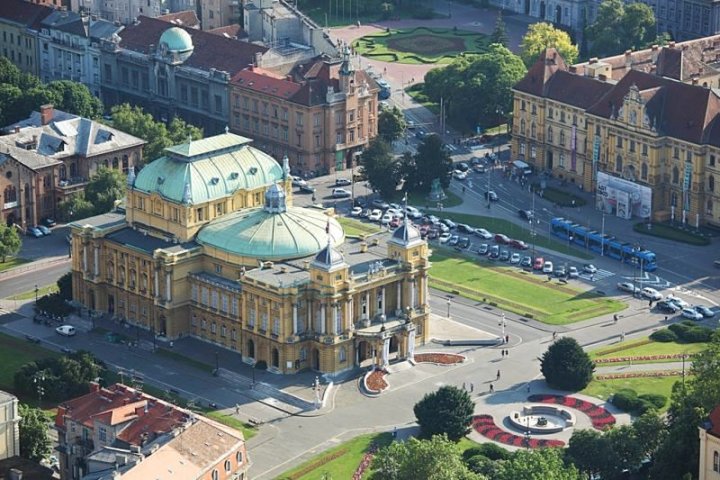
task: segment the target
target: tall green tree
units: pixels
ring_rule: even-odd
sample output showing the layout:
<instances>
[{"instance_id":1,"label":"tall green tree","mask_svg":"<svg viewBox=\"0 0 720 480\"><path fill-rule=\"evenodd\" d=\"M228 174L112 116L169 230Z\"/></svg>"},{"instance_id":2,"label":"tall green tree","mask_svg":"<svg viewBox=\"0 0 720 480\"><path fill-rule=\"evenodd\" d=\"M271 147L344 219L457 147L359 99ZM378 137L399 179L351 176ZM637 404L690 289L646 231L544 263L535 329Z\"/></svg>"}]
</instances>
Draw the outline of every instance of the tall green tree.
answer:
<instances>
[{"instance_id":1,"label":"tall green tree","mask_svg":"<svg viewBox=\"0 0 720 480\"><path fill-rule=\"evenodd\" d=\"M607 56L619 54L628 49L637 49L645 47L656 37L656 21L651 7L642 3L634 3L626 5L622 0L603 0L599 7L595 21L587 29L586 33L591 40L590 53L595 56Z\"/></svg>"},{"instance_id":2,"label":"tall green tree","mask_svg":"<svg viewBox=\"0 0 720 480\"><path fill-rule=\"evenodd\" d=\"M502 11L500 10L496 19L496 22L493 31L490 36L490 44L499 44L505 47L509 47L509 38L507 32L506 25L503 18Z\"/></svg>"},{"instance_id":3,"label":"tall green tree","mask_svg":"<svg viewBox=\"0 0 720 480\"><path fill-rule=\"evenodd\" d=\"M94 96L85 85L77 82L65 80L54 81L47 84L47 89L51 94L53 98L53 103L55 107L61 110L78 115L85 118L95 119L100 117L103 112L103 106L99 99ZM38 108L39 104L34 107Z\"/></svg>"},{"instance_id":4,"label":"tall green tree","mask_svg":"<svg viewBox=\"0 0 720 480\"><path fill-rule=\"evenodd\" d=\"M374 138L364 151L361 157L361 174L366 178L372 189L377 191L385 198L390 199L395 194L398 182L397 171L398 166L394 159L390 145L380 138Z\"/></svg>"},{"instance_id":5,"label":"tall green tree","mask_svg":"<svg viewBox=\"0 0 720 480\"><path fill-rule=\"evenodd\" d=\"M64 300L72 300L72 272L67 272L58 279L56 283L58 287L58 293L60 297Z\"/></svg>"},{"instance_id":6,"label":"tall green tree","mask_svg":"<svg viewBox=\"0 0 720 480\"><path fill-rule=\"evenodd\" d=\"M126 176L119 170L100 167L94 175L92 176L85 189L85 199L94 205L95 214L105 213L110 211L114 208L115 202L123 198L125 194Z\"/></svg>"},{"instance_id":7,"label":"tall green tree","mask_svg":"<svg viewBox=\"0 0 720 480\"><path fill-rule=\"evenodd\" d=\"M22 241L17 229L13 226L7 226L4 222L0 226L0 258L4 264L7 258L7 257L16 255L20 250L22 245Z\"/></svg>"},{"instance_id":8,"label":"tall green tree","mask_svg":"<svg viewBox=\"0 0 720 480\"><path fill-rule=\"evenodd\" d=\"M582 348L574 338L565 337L553 343L543 355L541 362L541 370L549 386L562 390L576 391L584 389L591 382L595 366L589 356Z\"/></svg>"},{"instance_id":9,"label":"tall green tree","mask_svg":"<svg viewBox=\"0 0 720 480\"><path fill-rule=\"evenodd\" d=\"M80 219L89 217L95 215L95 206L85 198L84 192L80 192L65 199L58 206L58 217L60 221L67 222L74 221Z\"/></svg>"},{"instance_id":10,"label":"tall green tree","mask_svg":"<svg viewBox=\"0 0 720 480\"><path fill-rule=\"evenodd\" d=\"M436 435L446 435L451 441L457 441L462 438L468 433L474 408L474 404L468 392L453 386L443 386L435 392L427 393L414 407L414 412L424 438L430 438Z\"/></svg>"},{"instance_id":11,"label":"tall green tree","mask_svg":"<svg viewBox=\"0 0 720 480\"><path fill-rule=\"evenodd\" d=\"M168 126L168 137L171 146L187 142L189 138L194 141L203 138L203 130L200 128L190 124L179 117L174 117L170 122Z\"/></svg>"},{"instance_id":12,"label":"tall green tree","mask_svg":"<svg viewBox=\"0 0 720 480\"><path fill-rule=\"evenodd\" d=\"M555 448L533 450L518 450L511 457L500 464L500 472L494 476L492 480L585 480L584 476L572 465L565 465L562 450Z\"/></svg>"},{"instance_id":13,"label":"tall green tree","mask_svg":"<svg viewBox=\"0 0 720 480\"><path fill-rule=\"evenodd\" d=\"M556 28L549 23L541 22L530 25L521 42L521 51L520 55L523 61L528 68L536 62L540 54L547 48L554 47L563 58L568 65L574 63L578 57L579 51L577 46L573 44L569 34L563 30Z\"/></svg>"},{"instance_id":14,"label":"tall green tree","mask_svg":"<svg viewBox=\"0 0 720 480\"><path fill-rule=\"evenodd\" d=\"M456 445L443 436L439 435L427 440L412 438L405 442L395 442L379 450L372 463L373 475L373 480L485 480L484 476L471 472L463 462Z\"/></svg>"},{"instance_id":15,"label":"tall green tree","mask_svg":"<svg viewBox=\"0 0 720 480\"><path fill-rule=\"evenodd\" d=\"M42 387L44 391L43 398L54 402L60 402L87 393L89 389L89 383L99 377L103 370L102 366L88 351L78 351L66 356L46 358L25 364L14 374L14 387L19 394L36 397L38 386Z\"/></svg>"},{"instance_id":16,"label":"tall green tree","mask_svg":"<svg viewBox=\"0 0 720 480\"><path fill-rule=\"evenodd\" d=\"M46 458L51 452L51 444L48 433L49 422L43 411L38 408L34 408L20 402L19 407L19 412L21 419L19 425L20 455L25 458L35 462L38 462Z\"/></svg>"},{"instance_id":17,"label":"tall green tree","mask_svg":"<svg viewBox=\"0 0 720 480\"><path fill-rule=\"evenodd\" d=\"M417 152L414 157L414 168L405 180L407 190L419 193L429 193L433 180L439 179L444 189L450 184L449 173L452 163L448 152L445 149L441 137L435 134L424 137L417 149Z\"/></svg>"},{"instance_id":18,"label":"tall green tree","mask_svg":"<svg viewBox=\"0 0 720 480\"><path fill-rule=\"evenodd\" d=\"M378 134L387 142L391 142L399 138L406 128L404 115L396 105L391 108L386 108L382 110L378 116Z\"/></svg>"}]
</instances>

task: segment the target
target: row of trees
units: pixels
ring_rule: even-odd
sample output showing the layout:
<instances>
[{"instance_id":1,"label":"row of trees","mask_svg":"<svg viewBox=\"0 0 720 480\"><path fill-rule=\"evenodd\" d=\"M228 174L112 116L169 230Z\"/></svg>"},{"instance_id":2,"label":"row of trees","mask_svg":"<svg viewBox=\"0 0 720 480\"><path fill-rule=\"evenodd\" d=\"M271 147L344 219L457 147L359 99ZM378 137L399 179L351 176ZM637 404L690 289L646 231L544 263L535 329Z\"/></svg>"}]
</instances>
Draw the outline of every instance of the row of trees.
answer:
<instances>
[{"instance_id":1,"label":"row of trees","mask_svg":"<svg viewBox=\"0 0 720 480\"><path fill-rule=\"evenodd\" d=\"M107 212L113 209L116 201L124 197L126 182L125 176L120 170L100 167L96 173L92 176L84 191L76 194L61 202L58 206L58 218L62 221L72 221Z\"/></svg>"}]
</instances>

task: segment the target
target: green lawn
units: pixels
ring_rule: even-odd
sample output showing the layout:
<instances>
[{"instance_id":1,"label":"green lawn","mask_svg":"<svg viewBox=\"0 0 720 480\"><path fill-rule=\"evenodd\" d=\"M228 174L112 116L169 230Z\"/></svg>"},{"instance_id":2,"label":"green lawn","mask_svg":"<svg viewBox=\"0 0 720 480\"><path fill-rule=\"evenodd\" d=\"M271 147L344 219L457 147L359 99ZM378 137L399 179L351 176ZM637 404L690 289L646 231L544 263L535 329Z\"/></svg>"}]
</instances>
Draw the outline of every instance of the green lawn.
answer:
<instances>
[{"instance_id":1,"label":"green lawn","mask_svg":"<svg viewBox=\"0 0 720 480\"><path fill-rule=\"evenodd\" d=\"M0 262L0 271L5 271L26 263L30 262L30 260L22 258L16 257L8 260L4 262Z\"/></svg>"},{"instance_id":2,"label":"green lawn","mask_svg":"<svg viewBox=\"0 0 720 480\"><path fill-rule=\"evenodd\" d=\"M371 235L380 232L381 230L379 226L371 223L363 222L355 219L344 217L336 217L336 218L342 227L346 235L352 237L361 237L365 235Z\"/></svg>"},{"instance_id":3,"label":"green lawn","mask_svg":"<svg viewBox=\"0 0 720 480\"><path fill-rule=\"evenodd\" d=\"M583 198L554 187L546 187L543 191L543 198L556 204L568 207L576 206L577 207L583 206L587 203ZM533 190L539 190L540 187L539 183L533 183Z\"/></svg>"},{"instance_id":4,"label":"green lawn","mask_svg":"<svg viewBox=\"0 0 720 480\"><path fill-rule=\"evenodd\" d=\"M641 341L647 340L648 336L641 339L634 339L600 348L589 352L591 359L602 358L612 358L634 356L671 354L682 354L680 353L694 354L703 350L707 347L707 343L688 343L666 342L654 342L638 344ZM642 363L666 363L680 360L660 360L643 361ZM614 363L602 365L622 365L623 363ZM621 347L627 347L620 350L616 350Z\"/></svg>"},{"instance_id":5,"label":"green lawn","mask_svg":"<svg viewBox=\"0 0 720 480\"><path fill-rule=\"evenodd\" d=\"M643 234L697 246L706 246L712 244L709 238L684 229L661 223L652 223L649 230L646 222L640 222L633 226L634 231Z\"/></svg>"},{"instance_id":6,"label":"green lawn","mask_svg":"<svg viewBox=\"0 0 720 480\"><path fill-rule=\"evenodd\" d=\"M25 300L34 299L36 294L34 289L7 298L10 300ZM52 284L38 289L37 296L39 298L45 295L57 292L58 288L56 284Z\"/></svg>"},{"instance_id":7,"label":"green lawn","mask_svg":"<svg viewBox=\"0 0 720 480\"><path fill-rule=\"evenodd\" d=\"M468 224L476 228L484 228L493 233L502 233L512 238L522 240L532 246L532 238L528 227L517 225L507 220L496 218L476 215L455 213L445 211L431 210L431 213L445 218L449 218L456 222ZM560 241L535 234L534 241L536 246L545 248L587 260L591 259L594 257L585 251L568 246L566 242Z\"/></svg>"},{"instance_id":8,"label":"green lawn","mask_svg":"<svg viewBox=\"0 0 720 480\"><path fill-rule=\"evenodd\" d=\"M204 411L203 414L208 417L231 428L238 430L242 432L246 441L248 440L257 434L257 429L246 423L230 415L224 414L216 410Z\"/></svg>"},{"instance_id":9,"label":"green lawn","mask_svg":"<svg viewBox=\"0 0 720 480\"><path fill-rule=\"evenodd\" d=\"M499 307L530 318L552 325L564 325L620 311L627 307L625 303L578 290L569 285L562 285L556 282L548 283L545 276L535 275L512 268L480 265L471 259L463 257L459 258L440 251L436 248L432 257L431 286L447 292L458 294L479 301L486 301Z\"/></svg>"},{"instance_id":10,"label":"green lawn","mask_svg":"<svg viewBox=\"0 0 720 480\"><path fill-rule=\"evenodd\" d=\"M380 434L368 434L359 436L321 453L297 467L285 472L276 478L279 480L318 480L322 478L343 479L350 479L360 463L364 454L373 442L381 446L391 443L392 437L388 432Z\"/></svg>"},{"instance_id":11,"label":"green lawn","mask_svg":"<svg viewBox=\"0 0 720 480\"><path fill-rule=\"evenodd\" d=\"M436 208L437 204L428 205L428 202L426 194L412 193L408 197L408 201L410 205L414 205L420 208L427 206L431 207ZM463 201L461 197L448 190L450 189L445 189L445 193L447 197L442 203L444 208L446 207L448 208L457 206L463 203ZM399 202L402 199L398 199Z\"/></svg>"},{"instance_id":12,"label":"green lawn","mask_svg":"<svg viewBox=\"0 0 720 480\"><path fill-rule=\"evenodd\" d=\"M0 390L8 391L12 393L14 390L14 376L17 370L23 365L30 362L44 358L58 356L58 353L48 350L28 341L0 333L0 364L3 366L0 369ZM31 400L21 398L21 400Z\"/></svg>"},{"instance_id":13,"label":"green lawn","mask_svg":"<svg viewBox=\"0 0 720 480\"><path fill-rule=\"evenodd\" d=\"M672 376L668 377L648 377L621 379L603 380L593 380L581 393L605 400L619 390L629 388L635 391L638 395L650 393L661 394L670 399L671 394L674 383L681 380L681 376ZM659 413L664 413L667 409L669 405L669 400L666 405Z\"/></svg>"}]
</instances>

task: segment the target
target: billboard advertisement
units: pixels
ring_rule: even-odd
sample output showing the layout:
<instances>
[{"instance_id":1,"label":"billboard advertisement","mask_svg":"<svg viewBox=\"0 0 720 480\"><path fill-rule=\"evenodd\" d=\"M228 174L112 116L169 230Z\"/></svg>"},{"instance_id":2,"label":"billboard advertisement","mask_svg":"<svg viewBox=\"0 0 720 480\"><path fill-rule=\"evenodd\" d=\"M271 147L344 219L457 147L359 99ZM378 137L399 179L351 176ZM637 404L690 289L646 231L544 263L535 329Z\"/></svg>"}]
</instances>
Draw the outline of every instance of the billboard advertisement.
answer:
<instances>
[{"instance_id":1,"label":"billboard advertisement","mask_svg":"<svg viewBox=\"0 0 720 480\"><path fill-rule=\"evenodd\" d=\"M598 172L597 177L596 204L596 208L607 214L613 214L625 219L638 218L644 219L650 217L652 212L652 190L648 187L626 180L609 175L603 172Z\"/></svg>"}]
</instances>

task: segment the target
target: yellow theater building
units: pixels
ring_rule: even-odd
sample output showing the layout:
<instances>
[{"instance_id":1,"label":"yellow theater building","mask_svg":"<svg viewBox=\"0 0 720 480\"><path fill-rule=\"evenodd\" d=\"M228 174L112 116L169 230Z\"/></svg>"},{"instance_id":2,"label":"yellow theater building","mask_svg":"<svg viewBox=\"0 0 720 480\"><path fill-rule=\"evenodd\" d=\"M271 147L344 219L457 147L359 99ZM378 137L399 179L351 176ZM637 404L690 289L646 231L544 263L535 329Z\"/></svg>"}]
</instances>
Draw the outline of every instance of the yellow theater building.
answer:
<instances>
[{"instance_id":1,"label":"yellow theater building","mask_svg":"<svg viewBox=\"0 0 720 480\"><path fill-rule=\"evenodd\" d=\"M171 147L136 175L131 169L127 179L127 209L124 214L110 213L72 223L73 289L75 300L92 310L174 339L189 335L238 352L246 363L265 362L270 371L288 374L307 369L333 374L370 362L382 367L395 358L412 358L415 346L426 343L429 332L428 277L430 251L417 230L407 222L394 231L362 239L347 238L332 209L293 207L290 174L287 158L281 165L267 154L251 146L251 140L228 133Z\"/></svg>"}]
</instances>

